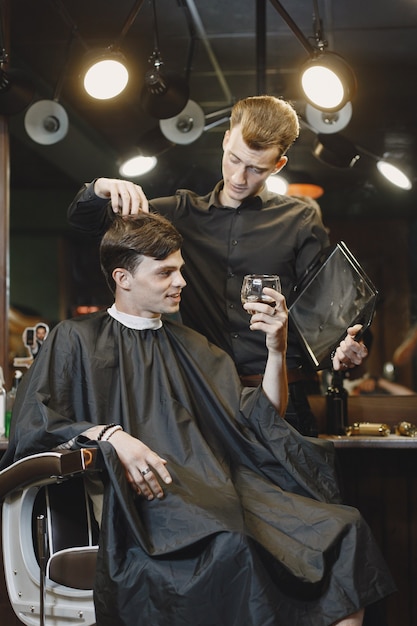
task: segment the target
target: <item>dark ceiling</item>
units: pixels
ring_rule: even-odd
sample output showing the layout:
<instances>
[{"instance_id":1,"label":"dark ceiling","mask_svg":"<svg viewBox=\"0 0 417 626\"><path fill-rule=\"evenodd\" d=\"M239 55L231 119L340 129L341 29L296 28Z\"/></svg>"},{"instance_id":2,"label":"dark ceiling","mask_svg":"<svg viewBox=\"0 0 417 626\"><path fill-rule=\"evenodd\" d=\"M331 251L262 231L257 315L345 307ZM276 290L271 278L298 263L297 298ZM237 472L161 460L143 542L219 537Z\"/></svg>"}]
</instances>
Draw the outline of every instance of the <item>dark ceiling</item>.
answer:
<instances>
[{"instance_id":1,"label":"dark ceiling","mask_svg":"<svg viewBox=\"0 0 417 626\"><path fill-rule=\"evenodd\" d=\"M77 188L79 184L96 176L118 177L117 160L137 146L161 139L159 121L143 111L139 97L154 45L154 27L152 3L144 0L134 20L126 30L128 19L137 3L133 0L36 0L13 0L10 4L10 64L29 73L36 85L35 100L56 98L68 113L70 126L67 136L55 145L43 146L30 139L24 129L24 112L10 117L12 189L53 188ZM416 191L407 192L394 190L376 174L374 160L367 153L381 155L387 151L401 153L415 166L415 145L417 137L416 95L417 61L417 5L415 0L382 1L374 0L322 0L318 5L328 49L341 54L354 70L358 85L351 121L341 134L362 150L360 159L352 168L331 168L312 155L317 133L303 123L302 134L290 151L286 172L292 182L308 182L320 185L326 190L322 200L326 204L337 198L345 207L348 203L362 213L369 206L389 206L391 210L414 210ZM299 67L307 58L306 51L277 11L273 2L252 0L156 0L159 47L166 69L180 74L188 79L190 98L201 106L206 115L226 108L239 98L265 92L292 100L301 118L305 120L305 105L298 86ZM221 139L226 127L224 123L204 132L193 144L173 146L161 154L157 168L140 181L150 197L184 186L192 187L203 193L220 177ZM125 94L112 101L97 102L83 93L80 76L83 60L88 51L107 47L117 42L130 63L131 79ZM282 4L307 38L313 37L314 3L309 0L283 0Z\"/></svg>"}]
</instances>

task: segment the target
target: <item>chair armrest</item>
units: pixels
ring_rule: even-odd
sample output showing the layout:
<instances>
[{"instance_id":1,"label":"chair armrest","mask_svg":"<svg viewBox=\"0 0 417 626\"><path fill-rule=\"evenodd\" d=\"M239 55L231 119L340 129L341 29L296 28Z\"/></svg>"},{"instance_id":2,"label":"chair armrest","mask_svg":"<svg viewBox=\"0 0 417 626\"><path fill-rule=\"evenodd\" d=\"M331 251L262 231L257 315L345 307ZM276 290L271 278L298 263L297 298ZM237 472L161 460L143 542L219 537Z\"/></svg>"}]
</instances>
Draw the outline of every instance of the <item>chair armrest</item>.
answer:
<instances>
[{"instance_id":1,"label":"chair armrest","mask_svg":"<svg viewBox=\"0 0 417 626\"><path fill-rule=\"evenodd\" d=\"M0 502L10 493L29 485L39 485L51 483L91 470L99 469L98 450L94 448L84 448L74 451L54 451L36 454L24 458L14 463L0 472Z\"/></svg>"}]
</instances>

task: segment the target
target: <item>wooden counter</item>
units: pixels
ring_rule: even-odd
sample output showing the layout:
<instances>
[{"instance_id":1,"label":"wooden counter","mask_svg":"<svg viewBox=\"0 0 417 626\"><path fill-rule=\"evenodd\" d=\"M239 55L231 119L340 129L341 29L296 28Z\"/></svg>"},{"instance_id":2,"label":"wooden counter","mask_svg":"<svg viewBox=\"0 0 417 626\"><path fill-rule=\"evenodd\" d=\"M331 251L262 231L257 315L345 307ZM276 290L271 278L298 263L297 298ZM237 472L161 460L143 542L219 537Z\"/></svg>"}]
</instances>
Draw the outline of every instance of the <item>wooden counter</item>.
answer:
<instances>
[{"instance_id":1,"label":"wooden counter","mask_svg":"<svg viewBox=\"0 0 417 626\"><path fill-rule=\"evenodd\" d=\"M347 403L349 425L358 422L362 422L387 423L391 428L392 432L395 432L395 425L402 421L408 421L417 425L417 395L413 396L391 396L387 395L375 396L364 396L348 397L348 405ZM326 400L325 396L313 395L309 397L310 406L317 419L320 433L326 433Z\"/></svg>"},{"instance_id":2,"label":"wooden counter","mask_svg":"<svg viewBox=\"0 0 417 626\"><path fill-rule=\"evenodd\" d=\"M320 435L321 438L332 441L337 449L356 449L360 448L373 449L412 449L417 450L417 437L409 437L396 435L380 436L338 436Z\"/></svg>"}]
</instances>

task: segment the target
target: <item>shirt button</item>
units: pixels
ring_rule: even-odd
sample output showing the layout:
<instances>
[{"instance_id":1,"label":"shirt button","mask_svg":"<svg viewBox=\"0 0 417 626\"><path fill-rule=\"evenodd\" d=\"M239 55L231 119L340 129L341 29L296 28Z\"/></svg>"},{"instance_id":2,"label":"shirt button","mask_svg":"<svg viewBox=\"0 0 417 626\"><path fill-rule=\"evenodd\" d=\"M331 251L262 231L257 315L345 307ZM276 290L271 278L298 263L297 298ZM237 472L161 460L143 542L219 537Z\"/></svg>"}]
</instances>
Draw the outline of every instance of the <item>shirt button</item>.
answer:
<instances>
[{"instance_id":1,"label":"shirt button","mask_svg":"<svg viewBox=\"0 0 417 626\"><path fill-rule=\"evenodd\" d=\"M239 334L237 333L232 333L232 338L236 339L239 338Z\"/></svg>"},{"instance_id":2,"label":"shirt button","mask_svg":"<svg viewBox=\"0 0 417 626\"><path fill-rule=\"evenodd\" d=\"M233 303L231 303L230 305L229 303L229 308L232 309L234 309L235 308Z\"/></svg>"},{"instance_id":3,"label":"shirt button","mask_svg":"<svg viewBox=\"0 0 417 626\"><path fill-rule=\"evenodd\" d=\"M236 275L232 272L229 272L227 276L229 279L234 277Z\"/></svg>"},{"instance_id":4,"label":"shirt button","mask_svg":"<svg viewBox=\"0 0 417 626\"><path fill-rule=\"evenodd\" d=\"M239 243L238 242L237 240L232 240L232 245L235 246Z\"/></svg>"}]
</instances>

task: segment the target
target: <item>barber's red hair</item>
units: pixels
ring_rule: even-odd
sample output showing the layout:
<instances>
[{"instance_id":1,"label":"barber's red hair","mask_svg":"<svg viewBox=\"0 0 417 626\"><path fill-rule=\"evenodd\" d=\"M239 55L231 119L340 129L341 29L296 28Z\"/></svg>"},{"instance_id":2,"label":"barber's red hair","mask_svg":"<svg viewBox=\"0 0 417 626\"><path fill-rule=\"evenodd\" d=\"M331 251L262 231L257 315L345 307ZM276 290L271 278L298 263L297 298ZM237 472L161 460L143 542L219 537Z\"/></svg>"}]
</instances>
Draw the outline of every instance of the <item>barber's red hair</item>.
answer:
<instances>
[{"instance_id":1,"label":"barber's red hair","mask_svg":"<svg viewBox=\"0 0 417 626\"><path fill-rule=\"evenodd\" d=\"M244 142L252 149L259 150L276 147L278 152L277 158L283 156L299 135L299 121L296 111L290 103L280 98L266 95L250 97L240 100L234 105L231 113L230 128L239 125Z\"/></svg>"}]
</instances>

